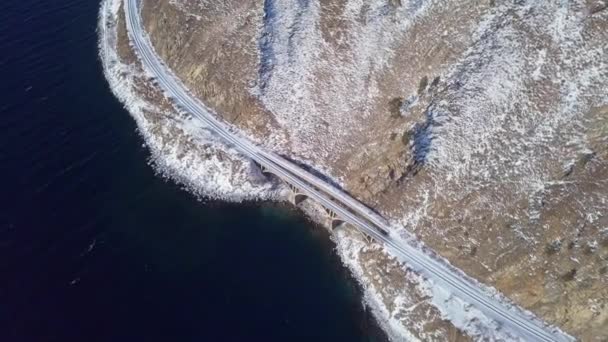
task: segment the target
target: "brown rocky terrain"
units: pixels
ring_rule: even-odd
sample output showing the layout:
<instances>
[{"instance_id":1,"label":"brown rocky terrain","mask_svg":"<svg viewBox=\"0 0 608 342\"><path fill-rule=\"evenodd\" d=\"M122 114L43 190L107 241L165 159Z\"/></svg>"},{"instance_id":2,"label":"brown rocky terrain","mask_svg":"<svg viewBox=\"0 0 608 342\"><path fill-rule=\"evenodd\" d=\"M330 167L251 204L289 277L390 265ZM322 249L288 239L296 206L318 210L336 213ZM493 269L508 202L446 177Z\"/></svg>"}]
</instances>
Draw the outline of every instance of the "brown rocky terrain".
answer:
<instances>
[{"instance_id":1,"label":"brown rocky terrain","mask_svg":"<svg viewBox=\"0 0 608 342\"><path fill-rule=\"evenodd\" d=\"M314 166L340 182L345 189L391 218L404 236L411 233L469 275L499 290L517 303L584 341L600 341L608 338L608 94L608 4L604 1L575 1L556 3L517 1L425 1L419 0L219 1L164 0L144 2L142 16L155 49L195 95L262 144ZM391 316L409 325L419 318L426 326L411 328L412 334L421 339L466 339L429 304L404 269L375 247L362 247L352 256L360 266L360 276L379 292ZM136 64L123 24L118 24L118 51L123 62ZM409 291L408 306L419 303L412 312L396 308L394 298ZM346 232L352 240L361 242L354 232Z\"/></svg>"}]
</instances>

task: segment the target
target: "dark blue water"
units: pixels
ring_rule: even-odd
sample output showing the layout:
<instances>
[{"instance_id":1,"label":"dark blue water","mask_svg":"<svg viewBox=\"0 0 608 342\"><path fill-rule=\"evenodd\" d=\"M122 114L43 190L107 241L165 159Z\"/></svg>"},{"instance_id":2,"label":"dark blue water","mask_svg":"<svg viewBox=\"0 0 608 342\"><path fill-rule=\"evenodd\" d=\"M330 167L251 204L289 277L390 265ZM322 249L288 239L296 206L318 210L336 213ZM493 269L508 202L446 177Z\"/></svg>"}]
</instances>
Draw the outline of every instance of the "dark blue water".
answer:
<instances>
[{"instance_id":1,"label":"dark blue water","mask_svg":"<svg viewBox=\"0 0 608 342\"><path fill-rule=\"evenodd\" d=\"M0 10L0 341L379 341L384 339L360 303L359 291L339 263L324 233L291 209L271 204L238 205L198 201L170 181L157 177L147 162L149 155L135 129L134 121L109 92L97 59L96 34L97 0L2 0Z\"/></svg>"}]
</instances>

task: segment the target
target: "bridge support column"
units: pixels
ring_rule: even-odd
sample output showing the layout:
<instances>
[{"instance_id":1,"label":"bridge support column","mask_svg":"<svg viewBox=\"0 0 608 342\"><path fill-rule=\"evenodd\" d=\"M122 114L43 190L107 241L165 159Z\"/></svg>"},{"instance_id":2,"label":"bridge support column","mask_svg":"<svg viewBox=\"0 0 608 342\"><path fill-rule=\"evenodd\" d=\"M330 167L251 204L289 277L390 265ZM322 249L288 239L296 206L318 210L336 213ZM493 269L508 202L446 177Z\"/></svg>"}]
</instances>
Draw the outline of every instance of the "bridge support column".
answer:
<instances>
[{"instance_id":1,"label":"bridge support column","mask_svg":"<svg viewBox=\"0 0 608 342\"><path fill-rule=\"evenodd\" d=\"M375 242L374 241L374 238L371 236L367 234L362 232L363 236L366 241L366 242L371 243Z\"/></svg>"},{"instance_id":2,"label":"bridge support column","mask_svg":"<svg viewBox=\"0 0 608 342\"><path fill-rule=\"evenodd\" d=\"M327 217L327 224L330 228L332 231L336 229L340 226L345 223L345 221L339 217L336 213L330 210L326 209Z\"/></svg>"},{"instance_id":3,"label":"bridge support column","mask_svg":"<svg viewBox=\"0 0 608 342\"><path fill-rule=\"evenodd\" d=\"M290 202L295 205L297 205L304 201L306 198L307 200L307 195L300 192L299 191L296 187L290 184L289 183L290 193Z\"/></svg>"}]
</instances>

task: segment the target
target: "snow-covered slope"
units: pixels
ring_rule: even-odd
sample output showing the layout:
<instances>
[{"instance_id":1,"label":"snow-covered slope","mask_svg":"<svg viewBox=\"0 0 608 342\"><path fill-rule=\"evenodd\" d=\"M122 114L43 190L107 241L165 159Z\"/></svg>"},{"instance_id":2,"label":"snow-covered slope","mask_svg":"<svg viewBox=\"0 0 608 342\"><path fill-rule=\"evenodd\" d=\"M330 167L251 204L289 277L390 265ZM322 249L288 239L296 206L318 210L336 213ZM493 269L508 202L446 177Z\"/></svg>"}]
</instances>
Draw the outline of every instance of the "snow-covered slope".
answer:
<instances>
[{"instance_id":1,"label":"snow-covered slope","mask_svg":"<svg viewBox=\"0 0 608 342\"><path fill-rule=\"evenodd\" d=\"M391 0L314 0L214 1L170 0L145 2L143 16L156 49L194 93L265 146L316 168L389 217L405 238L414 235L469 274L497 288L523 306L584 339L608 335L608 313L597 308L608 305L608 215L608 4L603 0L545 1L471 1ZM415 281L396 284L397 266L388 271L372 261L382 256L366 251L353 236L336 236L341 255L375 299L377 311L393 329L400 325L417 338L442 340L448 333L437 312L411 315L407 310L425 295L407 297L406 293L424 293L426 285ZM252 171L235 157L212 161L222 147L207 136L201 141L207 152L177 159L186 149L169 133L155 146L155 137L146 138L160 161L164 150L176 172L194 180L203 194L240 199L267 193L265 186L247 180ZM173 125L170 120L146 121L142 114L140 127L155 121L155 133ZM469 320L455 323L463 331L470 327ZM424 328L412 323L425 316Z\"/></svg>"}]
</instances>

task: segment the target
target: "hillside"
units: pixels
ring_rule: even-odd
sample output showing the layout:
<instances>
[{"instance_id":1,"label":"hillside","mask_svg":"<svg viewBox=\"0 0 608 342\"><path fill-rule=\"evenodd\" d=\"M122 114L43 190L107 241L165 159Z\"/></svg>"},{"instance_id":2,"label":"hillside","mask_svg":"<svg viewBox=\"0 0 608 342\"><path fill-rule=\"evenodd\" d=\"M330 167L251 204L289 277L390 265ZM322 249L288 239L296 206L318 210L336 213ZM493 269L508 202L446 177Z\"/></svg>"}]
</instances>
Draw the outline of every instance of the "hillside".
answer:
<instances>
[{"instance_id":1,"label":"hillside","mask_svg":"<svg viewBox=\"0 0 608 342\"><path fill-rule=\"evenodd\" d=\"M412 235L471 276L498 289L515 302L585 341L608 339L608 146L608 3L601 1L482 1L473 6L468 1L380 0L277 0L228 2L180 0L144 1L142 16L156 50L192 92L264 146L289 156L320 171L390 218L405 239ZM375 246L367 246L354 232L344 231L335 237L339 254L367 289L367 298L388 328L427 340L464 339L475 332L435 307L425 283ZM137 63L128 57L128 39L119 22L118 47L124 63Z\"/></svg>"}]
</instances>

